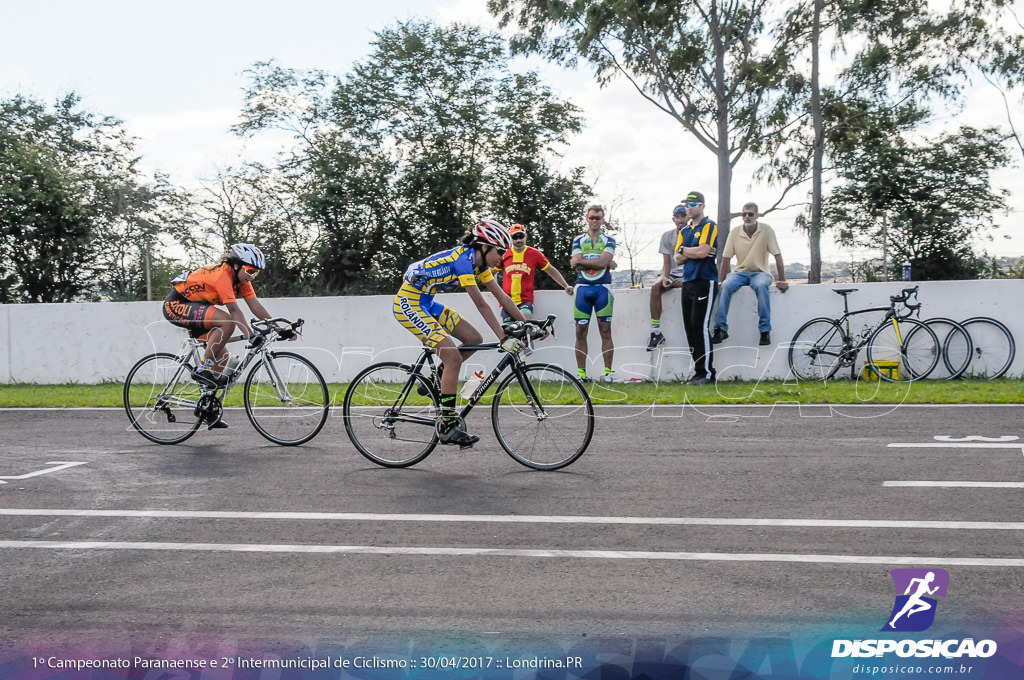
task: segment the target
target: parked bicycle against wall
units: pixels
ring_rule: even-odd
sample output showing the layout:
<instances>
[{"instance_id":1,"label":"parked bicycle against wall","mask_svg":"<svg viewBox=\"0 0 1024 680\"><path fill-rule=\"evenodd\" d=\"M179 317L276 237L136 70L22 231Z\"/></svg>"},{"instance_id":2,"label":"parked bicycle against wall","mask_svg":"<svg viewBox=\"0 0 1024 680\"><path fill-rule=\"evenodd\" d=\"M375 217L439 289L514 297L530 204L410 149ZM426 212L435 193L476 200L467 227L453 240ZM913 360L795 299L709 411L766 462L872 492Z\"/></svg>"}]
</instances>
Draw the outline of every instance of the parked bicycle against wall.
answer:
<instances>
[{"instance_id":1,"label":"parked bicycle against wall","mask_svg":"<svg viewBox=\"0 0 1024 680\"><path fill-rule=\"evenodd\" d=\"M588 393L576 376L556 365L524 362L521 355L532 349L533 340L553 328L554 314L543 321L530 320L503 325L506 335L524 340L525 346L521 352L505 353L494 368L467 398L457 416L464 421L494 383L500 380L492 398L491 421L497 440L506 453L522 465L539 470L558 470L576 461L588 447L594 431L594 409ZM343 409L346 431L353 444L370 461L385 467L408 467L425 459L439 443L438 430L441 421L440 384L433 353L425 348L413 364L384 362L371 365L356 376L346 392ZM498 343L464 346L474 350L498 350Z\"/></svg>"},{"instance_id":2,"label":"parked bicycle against wall","mask_svg":"<svg viewBox=\"0 0 1024 680\"><path fill-rule=\"evenodd\" d=\"M124 384L124 406L132 427L149 440L161 444L177 444L188 439L205 423L211 427L220 420L228 393L244 377L242 397L246 415L258 433L274 443L289 446L303 444L318 434L326 422L329 411L329 395L325 380L313 363L299 354L272 349L279 339L292 337L299 333L304 320L268 319L250 321L254 333L246 347L246 353L229 375L225 385L216 388L195 379L206 344L189 336L178 353L153 353L139 360L129 372Z\"/></svg>"},{"instance_id":3,"label":"parked bicycle against wall","mask_svg":"<svg viewBox=\"0 0 1024 680\"><path fill-rule=\"evenodd\" d=\"M920 311L921 303L910 303L911 298L916 299L918 287L903 289L901 295L890 297L890 306L849 311L848 296L858 289L833 289L844 299L844 314L838 318L819 317L806 322L794 335L789 350L789 364L794 376L800 379L825 381L832 378L843 368L850 368L851 378L855 378L859 367L857 357L861 349L866 349L866 364L880 380L895 382L911 382L927 377L938 364L942 349L935 332L925 323L909 316ZM884 312L884 318L874 326L867 325L855 336L851 329L851 318L860 314Z\"/></svg>"}]
</instances>

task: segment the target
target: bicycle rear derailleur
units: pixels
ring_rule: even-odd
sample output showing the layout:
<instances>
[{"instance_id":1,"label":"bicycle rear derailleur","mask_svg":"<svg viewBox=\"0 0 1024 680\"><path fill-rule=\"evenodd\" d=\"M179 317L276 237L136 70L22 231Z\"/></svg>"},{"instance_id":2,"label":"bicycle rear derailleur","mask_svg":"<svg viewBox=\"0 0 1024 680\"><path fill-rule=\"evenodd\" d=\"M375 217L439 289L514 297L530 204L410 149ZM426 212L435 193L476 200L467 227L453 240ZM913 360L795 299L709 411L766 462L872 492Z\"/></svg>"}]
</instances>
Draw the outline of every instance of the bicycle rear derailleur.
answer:
<instances>
[{"instance_id":1,"label":"bicycle rear derailleur","mask_svg":"<svg viewBox=\"0 0 1024 680\"><path fill-rule=\"evenodd\" d=\"M223 412L223 407L221 401L214 394L210 393L201 396L194 410L194 415L202 421L208 422L210 428L221 419Z\"/></svg>"}]
</instances>

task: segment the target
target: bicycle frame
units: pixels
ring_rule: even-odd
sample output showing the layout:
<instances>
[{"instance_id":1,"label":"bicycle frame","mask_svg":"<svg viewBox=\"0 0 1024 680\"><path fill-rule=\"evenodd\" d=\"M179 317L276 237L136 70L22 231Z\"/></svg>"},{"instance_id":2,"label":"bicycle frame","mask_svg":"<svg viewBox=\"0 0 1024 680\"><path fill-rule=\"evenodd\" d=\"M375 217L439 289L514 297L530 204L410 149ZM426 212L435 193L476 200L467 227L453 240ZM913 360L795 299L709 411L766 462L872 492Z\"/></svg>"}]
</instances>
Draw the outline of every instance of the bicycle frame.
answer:
<instances>
[{"instance_id":1,"label":"bicycle frame","mask_svg":"<svg viewBox=\"0 0 1024 680\"><path fill-rule=\"evenodd\" d=\"M531 384L523 380L517 368L525 363L521 358L513 354L505 354L498 363L484 379L458 413L458 417L464 420L478 403L489 388L499 379L506 368L511 365L524 391L532 396L535 413L537 400ZM410 372L410 377L394 402L396 406L404 402L409 393L415 385L416 381L412 374L421 373L423 368L427 366L430 373L435 371L434 354L431 350L424 348L416 362L412 365L403 366ZM459 349L472 350L493 350L499 348L497 343L474 345L462 345ZM422 418L402 416L406 421L427 424L434 424L433 420Z\"/></svg>"},{"instance_id":2,"label":"bicycle frame","mask_svg":"<svg viewBox=\"0 0 1024 680\"><path fill-rule=\"evenodd\" d=\"M223 389L220 397L222 401L245 373L246 369L259 357L265 357L273 343L272 339L263 343L256 347L249 346L246 353L235 368L224 386L216 388L202 387L201 394L214 394ZM190 365L199 366L203 357L201 351L205 348L205 343L188 335L177 356L183 370ZM292 397L288 390L287 383L280 375L272 360L263 362L271 376L272 383L279 398L289 401ZM275 318L265 322L268 326L274 323L289 320L282 318ZM167 385L172 387L180 377L180 370ZM237 342L247 339L241 336L228 339L229 343Z\"/></svg>"}]
</instances>

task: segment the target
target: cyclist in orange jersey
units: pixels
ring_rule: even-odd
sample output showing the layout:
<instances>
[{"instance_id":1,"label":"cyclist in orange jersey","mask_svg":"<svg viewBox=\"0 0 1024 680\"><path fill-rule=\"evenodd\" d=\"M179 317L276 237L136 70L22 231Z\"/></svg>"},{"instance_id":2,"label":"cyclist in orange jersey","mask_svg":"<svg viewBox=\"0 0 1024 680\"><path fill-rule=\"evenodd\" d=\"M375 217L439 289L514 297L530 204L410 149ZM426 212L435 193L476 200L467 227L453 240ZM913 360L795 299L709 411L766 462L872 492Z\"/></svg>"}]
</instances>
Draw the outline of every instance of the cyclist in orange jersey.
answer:
<instances>
[{"instance_id":1,"label":"cyclist in orange jersey","mask_svg":"<svg viewBox=\"0 0 1024 680\"><path fill-rule=\"evenodd\" d=\"M236 326L244 337L249 338L253 334L236 299L243 298L252 314L260 319L270 319L270 315L257 297L251 281L266 265L265 257L255 245L237 242L229 247L220 264L204 267L191 272L184 272L172 281L172 289L164 302L163 311L165 318L174 325L186 328L194 338L207 340L202 368L196 374L196 379L210 387L221 387L227 382L227 376L220 374L230 357L226 345ZM224 305L226 312L215 305Z\"/></svg>"}]
</instances>

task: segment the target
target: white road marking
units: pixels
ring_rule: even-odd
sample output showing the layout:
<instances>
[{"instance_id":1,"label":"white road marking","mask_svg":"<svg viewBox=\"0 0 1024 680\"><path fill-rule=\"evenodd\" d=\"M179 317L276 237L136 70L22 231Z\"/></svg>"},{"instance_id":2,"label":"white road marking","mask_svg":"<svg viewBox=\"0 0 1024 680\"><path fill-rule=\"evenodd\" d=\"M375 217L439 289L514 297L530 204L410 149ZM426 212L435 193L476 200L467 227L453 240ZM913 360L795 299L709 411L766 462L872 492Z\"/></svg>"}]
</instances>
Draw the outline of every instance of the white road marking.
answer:
<instances>
[{"instance_id":1,"label":"white road marking","mask_svg":"<svg viewBox=\"0 0 1024 680\"><path fill-rule=\"evenodd\" d=\"M946 488L984 488L1007 489L1020 489L1024 488L1024 482L997 482L975 481L887 481L883 483L883 487L923 487Z\"/></svg>"},{"instance_id":2,"label":"white road marking","mask_svg":"<svg viewBox=\"0 0 1024 680\"><path fill-rule=\"evenodd\" d=\"M0 516L101 517L179 519L231 519L252 520L329 521L349 522L353 521L394 522L555 524L724 526L898 529L977 530L1024 530L1024 522L949 521L927 520L848 520L826 519L647 517L513 515L402 514L390 513L199 511L155 510L48 509L44 508L0 508Z\"/></svg>"},{"instance_id":3,"label":"white road marking","mask_svg":"<svg viewBox=\"0 0 1024 680\"><path fill-rule=\"evenodd\" d=\"M970 442L946 443L948 442L928 442L924 443L892 443L888 444L888 448L944 448L967 449L1014 449L1024 451L1024 444L1017 443L1013 444Z\"/></svg>"},{"instance_id":4,"label":"white road marking","mask_svg":"<svg viewBox=\"0 0 1024 680\"><path fill-rule=\"evenodd\" d=\"M326 554L360 554L383 555L537 558L575 558L582 559L704 561L855 564L1002 567L1024 567L1024 559L1000 558L960 558L929 556L923 557L810 554L738 553L711 553L640 551L482 548L426 547L400 547L320 545L140 542L54 541L0 541L0 549L103 550L125 550Z\"/></svg>"},{"instance_id":5,"label":"white road marking","mask_svg":"<svg viewBox=\"0 0 1024 680\"><path fill-rule=\"evenodd\" d=\"M934 442L900 443L889 443L888 448L921 448L978 449L1003 449L1020 450L1024 455L1024 443L996 443L1000 442L1018 442L1018 437L1014 435L1006 435L995 437L973 435L964 437L936 436ZM941 481L918 480L914 481L884 481L882 487L953 488L1019 489L1024 487L1024 482L998 482L953 480Z\"/></svg>"},{"instance_id":6,"label":"white road marking","mask_svg":"<svg viewBox=\"0 0 1024 680\"><path fill-rule=\"evenodd\" d=\"M36 471L22 475L4 476L0 476L0 484L6 484L7 482L2 480L21 480L54 472L76 466L87 464L86 462L66 462L55 461L44 463L48 465L56 466L54 467Z\"/></svg>"}]
</instances>

